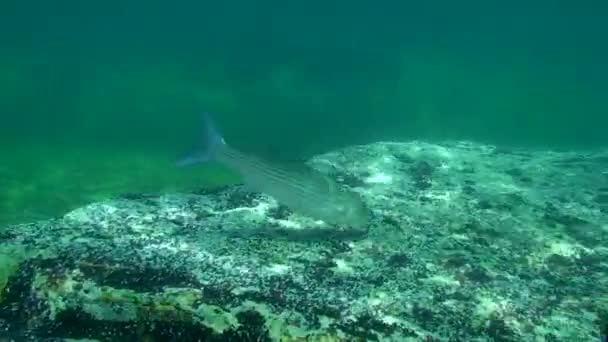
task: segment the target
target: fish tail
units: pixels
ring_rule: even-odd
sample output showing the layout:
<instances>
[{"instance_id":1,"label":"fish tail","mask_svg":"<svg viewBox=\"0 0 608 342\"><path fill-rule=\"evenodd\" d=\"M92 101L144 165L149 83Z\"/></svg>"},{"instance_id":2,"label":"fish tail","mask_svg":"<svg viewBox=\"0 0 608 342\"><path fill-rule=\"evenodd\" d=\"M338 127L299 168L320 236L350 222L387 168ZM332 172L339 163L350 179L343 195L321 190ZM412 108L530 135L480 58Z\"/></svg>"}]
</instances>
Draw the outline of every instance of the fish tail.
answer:
<instances>
[{"instance_id":1,"label":"fish tail","mask_svg":"<svg viewBox=\"0 0 608 342\"><path fill-rule=\"evenodd\" d=\"M200 163L207 162L213 159L215 154L219 147L226 144L221 134L214 123L209 113L203 112L202 117L203 125L201 141L203 146L197 149L196 150L177 162L177 166L187 166Z\"/></svg>"}]
</instances>

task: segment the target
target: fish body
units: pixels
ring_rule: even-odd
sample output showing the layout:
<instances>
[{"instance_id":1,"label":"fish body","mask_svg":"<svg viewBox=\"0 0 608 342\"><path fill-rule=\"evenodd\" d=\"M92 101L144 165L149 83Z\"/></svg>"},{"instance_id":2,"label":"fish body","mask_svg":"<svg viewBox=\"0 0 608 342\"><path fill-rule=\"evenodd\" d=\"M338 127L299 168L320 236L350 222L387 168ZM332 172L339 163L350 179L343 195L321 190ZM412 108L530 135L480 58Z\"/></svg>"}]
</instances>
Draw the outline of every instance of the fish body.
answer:
<instances>
[{"instance_id":1,"label":"fish body","mask_svg":"<svg viewBox=\"0 0 608 342\"><path fill-rule=\"evenodd\" d=\"M271 162L254 156L243 153L227 144L214 125L209 115L205 114L204 149L180 162L179 165L187 165L206 161L215 160L237 171L241 176L246 186L250 189L270 195L280 203L297 213L332 224L348 226L354 228L366 228L370 219L370 213L362 201L359 195L342 187L326 175L304 164L295 165Z\"/></svg>"}]
</instances>

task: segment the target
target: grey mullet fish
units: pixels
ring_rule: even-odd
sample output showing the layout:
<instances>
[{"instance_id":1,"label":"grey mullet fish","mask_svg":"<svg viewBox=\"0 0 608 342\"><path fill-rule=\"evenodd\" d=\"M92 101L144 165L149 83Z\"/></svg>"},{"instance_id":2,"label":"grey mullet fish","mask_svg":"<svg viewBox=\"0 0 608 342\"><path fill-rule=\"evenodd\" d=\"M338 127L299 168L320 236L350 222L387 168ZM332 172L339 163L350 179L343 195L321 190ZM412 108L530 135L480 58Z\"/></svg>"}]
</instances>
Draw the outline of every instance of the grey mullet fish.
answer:
<instances>
[{"instance_id":1,"label":"grey mullet fish","mask_svg":"<svg viewBox=\"0 0 608 342\"><path fill-rule=\"evenodd\" d=\"M292 165L284 165L263 160L254 156L247 155L233 148L227 144L213 123L209 114L205 113L203 117L205 125L203 136L204 148L177 163L183 166L214 160L219 162L237 171L241 176L246 186L252 190L261 192L269 195L295 212L330 224L343 225L358 229L367 228L370 218L370 212L363 203L359 195L343 188L326 175L302 163L296 167Z\"/></svg>"}]
</instances>

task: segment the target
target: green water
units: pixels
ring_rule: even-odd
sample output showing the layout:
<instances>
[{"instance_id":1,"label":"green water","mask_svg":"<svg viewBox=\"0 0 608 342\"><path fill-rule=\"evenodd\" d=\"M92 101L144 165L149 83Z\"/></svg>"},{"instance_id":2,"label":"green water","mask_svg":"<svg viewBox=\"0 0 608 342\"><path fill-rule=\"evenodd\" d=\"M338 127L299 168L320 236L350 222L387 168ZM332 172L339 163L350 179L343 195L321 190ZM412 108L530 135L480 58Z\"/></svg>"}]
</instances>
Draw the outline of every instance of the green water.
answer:
<instances>
[{"instance_id":1,"label":"green water","mask_svg":"<svg viewBox=\"0 0 608 342\"><path fill-rule=\"evenodd\" d=\"M490 143L560 149L581 149L608 146L608 103L606 95L608 87L607 5L603 2L541 1L503 2L496 6L483 1L381 2L288 2L270 1L93 3L80 1L16 2L0 5L0 225L60 215L79 205L125 193L179 191L238 181L218 165L178 171L172 164L196 139L198 113L202 110L213 111L229 142L244 150L282 159L299 159L347 145L384 140L441 139L467 139Z\"/></svg>"}]
</instances>

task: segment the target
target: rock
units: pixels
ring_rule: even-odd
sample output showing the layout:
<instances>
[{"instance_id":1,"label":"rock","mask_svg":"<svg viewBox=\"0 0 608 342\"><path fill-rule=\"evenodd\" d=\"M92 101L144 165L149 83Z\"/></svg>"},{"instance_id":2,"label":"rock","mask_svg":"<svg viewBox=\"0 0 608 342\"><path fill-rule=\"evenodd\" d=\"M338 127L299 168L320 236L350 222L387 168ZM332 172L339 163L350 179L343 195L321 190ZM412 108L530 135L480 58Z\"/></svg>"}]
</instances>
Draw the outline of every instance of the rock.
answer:
<instances>
[{"instance_id":1,"label":"rock","mask_svg":"<svg viewBox=\"0 0 608 342\"><path fill-rule=\"evenodd\" d=\"M294 214L265 195L248 192L240 187L229 187L188 194L154 196L133 194L86 206L57 219L7 227L0 236L0 251L18 250L22 258L5 258L11 267L0 284L5 284L0 299L0 339L30 340L85 339L108 341L304 341L311 341L500 340L594 340L600 320L608 314L605 286L608 272L608 218L598 198L604 177L606 153L594 154L507 150L471 143L432 144L413 142L409 143L380 143L353 147L315 157L309 163L359 192L374 214L373 223L364 237L344 227L330 227Z\"/></svg>"}]
</instances>

